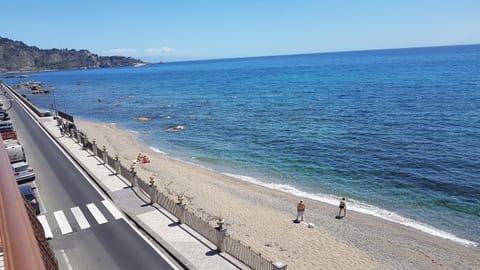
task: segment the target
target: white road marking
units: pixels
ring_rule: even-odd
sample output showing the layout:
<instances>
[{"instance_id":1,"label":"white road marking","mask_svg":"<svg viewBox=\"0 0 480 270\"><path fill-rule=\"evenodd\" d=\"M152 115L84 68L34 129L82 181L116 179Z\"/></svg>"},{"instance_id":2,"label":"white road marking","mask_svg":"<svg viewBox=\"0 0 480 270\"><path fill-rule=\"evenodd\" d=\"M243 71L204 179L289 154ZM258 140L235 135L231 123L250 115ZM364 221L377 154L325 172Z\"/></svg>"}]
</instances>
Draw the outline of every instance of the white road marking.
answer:
<instances>
[{"instance_id":1,"label":"white road marking","mask_svg":"<svg viewBox=\"0 0 480 270\"><path fill-rule=\"evenodd\" d=\"M53 212L53 216L54 215L56 220L57 220L58 227L60 227L60 232L61 230L62 234L65 234L73 232L72 227L70 227L70 222L69 224L67 218L65 215L62 210L58 211Z\"/></svg>"},{"instance_id":2,"label":"white road marking","mask_svg":"<svg viewBox=\"0 0 480 270\"><path fill-rule=\"evenodd\" d=\"M46 239L50 239L53 238L53 235L46 218L44 215L40 215L42 216L37 216L37 218L41 224L44 230L45 236Z\"/></svg>"},{"instance_id":3,"label":"white road marking","mask_svg":"<svg viewBox=\"0 0 480 270\"><path fill-rule=\"evenodd\" d=\"M37 199L38 199L40 207L41 213L43 213L47 212L47 210L43 201L41 194L41 192L39 192L39 189L35 182L34 181L35 189L35 194Z\"/></svg>"},{"instance_id":4,"label":"white road marking","mask_svg":"<svg viewBox=\"0 0 480 270\"><path fill-rule=\"evenodd\" d=\"M87 220L83 213L79 207L73 207L72 209L71 207L71 212L72 212L79 225L82 230L88 228L90 228L90 225Z\"/></svg>"},{"instance_id":5,"label":"white road marking","mask_svg":"<svg viewBox=\"0 0 480 270\"><path fill-rule=\"evenodd\" d=\"M94 217L98 224L102 224L108 222L107 220L100 211L95 205L96 204L91 203L86 205L88 209L89 209L91 213Z\"/></svg>"},{"instance_id":6,"label":"white road marking","mask_svg":"<svg viewBox=\"0 0 480 270\"><path fill-rule=\"evenodd\" d=\"M111 202L107 200L103 200L102 202L104 205L109 211L116 220L124 218L123 217L123 216L119 211Z\"/></svg>"},{"instance_id":7,"label":"white road marking","mask_svg":"<svg viewBox=\"0 0 480 270\"><path fill-rule=\"evenodd\" d=\"M46 135L71 163L84 177L91 186L91 187L95 189L99 195L105 199L107 199L104 193L100 189L97 185L81 166L76 163L79 159L78 157L72 158L60 145L65 145L58 140L54 139L49 130L52 129L47 125L50 123L40 123L31 111L29 111L29 108L25 106L23 102L19 102L17 96L12 96L16 103L14 104L19 104L22 109L29 114L32 119L37 120L35 123ZM133 225L131 221L127 219L124 219L129 226L134 231L154 250L174 269L179 269L168 257L153 244L151 240L147 239L139 229L137 229L135 225ZM12 95L10 89L7 91Z\"/></svg>"},{"instance_id":8,"label":"white road marking","mask_svg":"<svg viewBox=\"0 0 480 270\"><path fill-rule=\"evenodd\" d=\"M63 235L64 234L65 234L73 232L73 231L64 213L60 210L61 211L56 211L53 213L58 224Z\"/></svg>"},{"instance_id":9,"label":"white road marking","mask_svg":"<svg viewBox=\"0 0 480 270\"><path fill-rule=\"evenodd\" d=\"M67 265L68 270L73 270L73 268L66 254L65 250L61 249L63 250L60 250L61 253Z\"/></svg>"}]
</instances>

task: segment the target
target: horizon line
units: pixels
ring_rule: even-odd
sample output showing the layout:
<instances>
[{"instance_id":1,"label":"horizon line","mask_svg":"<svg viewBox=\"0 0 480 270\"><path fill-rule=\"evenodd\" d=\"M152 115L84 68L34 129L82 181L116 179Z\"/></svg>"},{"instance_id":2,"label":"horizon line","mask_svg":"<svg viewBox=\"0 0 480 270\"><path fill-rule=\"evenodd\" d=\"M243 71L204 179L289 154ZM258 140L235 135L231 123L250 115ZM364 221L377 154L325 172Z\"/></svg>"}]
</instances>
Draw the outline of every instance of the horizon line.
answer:
<instances>
[{"instance_id":1,"label":"horizon line","mask_svg":"<svg viewBox=\"0 0 480 270\"><path fill-rule=\"evenodd\" d=\"M331 51L313 52L305 52L286 54L265 55L249 56L229 57L207 58L201 59L203 58L197 59L186 60L170 61L162 61L150 63L153 64L181 63L188 62L213 61L224 60L244 59L253 58L263 58L274 57L293 56L305 55L318 54L324 54L347 53L361 52L378 51L400 50L405 49L417 49L438 48L445 47L468 46L476 46L480 45L480 43L474 43L470 44L459 44L441 45L419 46L405 47L383 48L362 49L346 50ZM145 60L139 59L143 61Z\"/></svg>"}]
</instances>

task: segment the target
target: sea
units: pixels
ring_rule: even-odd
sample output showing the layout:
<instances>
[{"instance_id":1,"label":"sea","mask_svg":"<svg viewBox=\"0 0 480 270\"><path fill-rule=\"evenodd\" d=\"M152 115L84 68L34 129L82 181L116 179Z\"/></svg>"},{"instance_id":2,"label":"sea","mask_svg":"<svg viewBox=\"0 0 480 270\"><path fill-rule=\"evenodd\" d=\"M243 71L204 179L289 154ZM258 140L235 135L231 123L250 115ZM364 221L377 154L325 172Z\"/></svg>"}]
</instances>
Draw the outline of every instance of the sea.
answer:
<instances>
[{"instance_id":1,"label":"sea","mask_svg":"<svg viewBox=\"0 0 480 270\"><path fill-rule=\"evenodd\" d=\"M120 128L137 132L144 143L160 153L251 182L331 204L336 206L342 196L347 198L349 209L398 223L466 245L477 246L480 241L480 45L453 46L309 54L164 63L140 67L110 68L31 73L28 78L1 78L9 85L25 81L41 81L54 94L34 96L25 90L19 90L42 109L61 111L86 120L114 123ZM168 128L183 125L185 130L171 132ZM137 117L149 117L152 121L138 122Z\"/></svg>"}]
</instances>

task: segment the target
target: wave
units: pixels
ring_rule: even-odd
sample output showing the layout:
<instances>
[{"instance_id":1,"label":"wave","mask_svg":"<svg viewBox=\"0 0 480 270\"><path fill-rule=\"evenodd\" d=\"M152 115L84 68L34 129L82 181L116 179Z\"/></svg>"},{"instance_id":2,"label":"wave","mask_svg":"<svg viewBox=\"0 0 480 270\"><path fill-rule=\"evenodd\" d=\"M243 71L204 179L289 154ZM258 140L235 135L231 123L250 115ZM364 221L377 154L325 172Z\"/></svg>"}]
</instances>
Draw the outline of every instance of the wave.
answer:
<instances>
[{"instance_id":1,"label":"wave","mask_svg":"<svg viewBox=\"0 0 480 270\"><path fill-rule=\"evenodd\" d=\"M148 148L155 152L163 155L167 155L167 153L163 151L162 151L159 149L155 147L151 146L148 147Z\"/></svg>"},{"instance_id":2,"label":"wave","mask_svg":"<svg viewBox=\"0 0 480 270\"><path fill-rule=\"evenodd\" d=\"M373 216L392 222L416 229L425 233L462 244L462 245L478 247L479 243L469 240L461 238L453 234L436 228L430 225L408 218L387 210L378 207L353 200L349 200L348 209L357 212ZM255 178L243 175L239 175L228 173L222 173L225 175L236 178L240 180L289 193L295 195L329 204L336 206L338 205L338 197L330 194L322 194L320 193L314 194L302 191L292 186L286 184L272 183L266 183Z\"/></svg>"},{"instance_id":3,"label":"wave","mask_svg":"<svg viewBox=\"0 0 480 270\"><path fill-rule=\"evenodd\" d=\"M136 134L137 135L141 133L135 130L127 129L124 130L130 133ZM114 122L113 124L115 124Z\"/></svg>"}]
</instances>

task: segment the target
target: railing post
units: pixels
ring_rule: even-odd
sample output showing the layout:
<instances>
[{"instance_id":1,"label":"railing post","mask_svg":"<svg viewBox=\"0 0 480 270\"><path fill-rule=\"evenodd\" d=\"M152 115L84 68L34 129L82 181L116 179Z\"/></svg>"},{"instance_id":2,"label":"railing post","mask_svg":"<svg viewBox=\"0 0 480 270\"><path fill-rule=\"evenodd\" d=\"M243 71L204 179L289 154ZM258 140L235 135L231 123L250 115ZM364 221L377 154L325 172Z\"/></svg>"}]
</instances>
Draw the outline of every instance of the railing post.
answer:
<instances>
[{"instance_id":1,"label":"railing post","mask_svg":"<svg viewBox=\"0 0 480 270\"><path fill-rule=\"evenodd\" d=\"M107 163L108 161L108 153L105 145L103 145L102 148L102 153L103 151L102 156L103 154L102 158L105 165L109 164Z\"/></svg>"},{"instance_id":2,"label":"railing post","mask_svg":"<svg viewBox=\"0 0 480 270\"><path fill-rule=\"evenodd\" d=\"M180 201L177 203L179 211L178 216L178 223L180 224L184 223L185 219L186 204L183 203L184 198L185 197L181 194L177 196L177 200Z\"/></svg>"},{"instance_id":3,"label":"railing post","mask_svg":"<svg viewBox=\"0 0 480 270\"><path fill-rule=\"evenodd\" d=\"M115 162L114 160L114 167L115 173L116 175L120 174L120 163L118 155L115 155L114 158Z\"/></svg>"},{"instance_id":4,"label":"railing post","mask_svg":"<svg viewBox=\"0 0 480 270\"><path fill-rule=\"evenodd\" d=\"M78 138L78 142L82 147L83 150L83 134L80 133Z\"/></svg>"},{"instance_id":5,"label":"railing post","mask_svg":"<svg viewBox=\"0 0 480 270\"><path fill-rule=\"evenodd\" d=\"M131 181L131 186L132 188L137 186L137 182L135 169L135 165L133 163L130 167Z\"/></svg>"},{"instance_id":6,"label":"railing post","mask_svg":"<svg viewBox=\"0 0 480 270\"><path fill-rule=\"evenodd\" d=\"M287 268L287 264L286 264L282 262L278 261L278 262L273 263L274 270L286 270Z\"/></svg>"},{"instance_id":7,"label":"railing post","mask_svg":"<svg viewBox=\"0 0 480 270\"><path fill-rule=\"evenodd\" d=\"M218 226L214 229L216 229L216 236L217 240L216 244L217 248L217 251L222 252L225 250L225 241L226 233L227 229L223 226L224 224L224 218L220 215L216 221Z\"/></svg>"},{"instance_id":8,"label":"railing post","mask_svg":"<svg viewBox=\"0 0 480 270\"><path fill-rule=\"evenodd\" d=\"M71 129L69 124L67 125L66 123L65 126L66 128L64 129L68 130L69 137L74 137L75 139L75 135L77 131L78 130L73 130Z\"/></svg>"},{"instance_id":9,"label":"railing post","mask_svg":"<svg viewBox=\"0 0 480 270\"><path fill-rule=\"evenodd\" d=\"M92 145L92 151L94 155L94 156L98 156L98 149L96 144L96 140L94 139L93 138Z\"/></svg>"},{"instance_id":10,"label":"railing post","mask_svg":"<svg viewBox=\"0 0 480 270\"><path fill-rule=\"evenodd\" d=\"M155 182L155 178L153 175L149 177L150 196L150 204L153 205L154 203L155 190L156 190Z\"/></svg>"},{"instance_id":11,"label":"railing post","mask_svg":"<svg viewBox=\"0 0 480 270\"><path fill-rule=\"evenodd\" d=\"M82 139L82 150L87 150L88 148L88 139L86 134L81 137Z\"/></svg>"},{"instance_id":12,"label":"railing post","mask_svg":"<svg viewBox=\"0 0 480 270\"><path fill-rule=\"evenodd\" d=\"M80 143L80 137L81 139L80 131L79 133L76 129L74 132L75 132L74 135L75 133L75 137L78 143Z\"/></svg>"}]
</instances>

